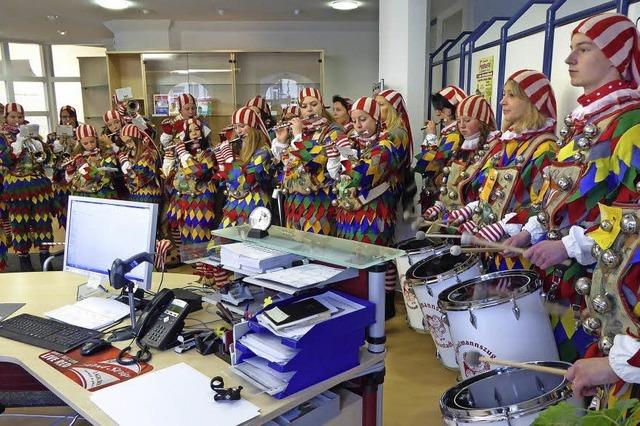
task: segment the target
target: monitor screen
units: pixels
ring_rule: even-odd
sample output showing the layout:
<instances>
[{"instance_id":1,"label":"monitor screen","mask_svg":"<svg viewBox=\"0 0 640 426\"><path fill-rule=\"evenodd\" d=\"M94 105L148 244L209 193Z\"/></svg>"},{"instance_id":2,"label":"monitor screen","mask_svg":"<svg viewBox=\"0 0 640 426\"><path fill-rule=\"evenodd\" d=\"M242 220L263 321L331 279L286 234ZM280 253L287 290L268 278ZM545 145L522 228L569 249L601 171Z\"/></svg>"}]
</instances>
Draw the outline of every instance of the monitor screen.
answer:
<instances>
[{"instance_id":1,"label":"monitor screen","mask_svg":"<svg viewBox=\"0 0 640 426\"><path fill-rule=\"evenodd\" d=\"M64 261L64 270L89 275L93 273L104 275L108 281L108 271L116 258L124 259L141 252L155 252L155 244L158 206L154 204L71 196L69 198ZM142 263L125 276L144 289L150 289L153 264Z\"/></svg>"}]
</instances>

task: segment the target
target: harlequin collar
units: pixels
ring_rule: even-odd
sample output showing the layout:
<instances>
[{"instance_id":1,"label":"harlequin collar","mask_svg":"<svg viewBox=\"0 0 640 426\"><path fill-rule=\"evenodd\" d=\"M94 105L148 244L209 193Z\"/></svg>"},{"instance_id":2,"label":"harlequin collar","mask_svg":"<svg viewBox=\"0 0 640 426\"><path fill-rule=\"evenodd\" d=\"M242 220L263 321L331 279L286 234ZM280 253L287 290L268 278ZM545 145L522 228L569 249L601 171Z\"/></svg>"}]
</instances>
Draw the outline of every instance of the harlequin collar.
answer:
<instances>
[{"instance_id":1,"label":"harlequin collar","mask_svg":"<svg viewBox=\"0 0 640 426\"><path fill-rule=\"evenodd\" d=\"M452 122L445 126L441 129L441 135L445 135L450 133L456 130L456 121L452 121Z\"/></svg>"},{"instance_id":2,"label":"harlequin collar","mask_svg":"<svg viewBox=\"0 0 640 426\"><path fill-rule=\"evenodd\" d=\"M478 146L480 137L480 133L479 132L467 138L465 138L461 146L462 151L463 150L475 150Z\"/></svg>"},{"instance_id":3,"label":"harlequin collar","mask_svg":"<svg viewBox=\"0 0 640 426\"><path fill-rule=\"evenodd\" d=\"M620 97L620 94L616 93L622 90L632 90L636 88L635 83L629 81L619 80L614 80L605 84L588 94L584 94L578 97L577 101L581 106L586 107L599 100L606 98L608 99L613 98L609 95L615 94L614 99Z\"/></svg>"},{"instance_id":4,"label":"harlequin collar","mask_svg":"<svg viewBox=\"0 0 640 426\"><path fill-rule=\"evenodd\" d=\"M521 132L516 132L511 129L507 130L501 134L500 139L504 141L513 140L527 140L537 136L544 133L555 133L555 128L556 122L553 118L548 118L542 128L536 129L527 129Z\"/></svg>"},{"instance_id":5,"label":"harlequin collar","mask_svg":"<svg viewBox=\"0 0 640 426\"><path fill-rule=\"evenodd\" d=\"M571 118L574 122L585 121L598 121L595 117L601 117L609 114L622 107L626 107L627 104L640 101L640 93L635 88L635 83L617 80L606 84L587 95L583 95L578 98L579 105L571 114Z\"/></svg>"}]
</instances>

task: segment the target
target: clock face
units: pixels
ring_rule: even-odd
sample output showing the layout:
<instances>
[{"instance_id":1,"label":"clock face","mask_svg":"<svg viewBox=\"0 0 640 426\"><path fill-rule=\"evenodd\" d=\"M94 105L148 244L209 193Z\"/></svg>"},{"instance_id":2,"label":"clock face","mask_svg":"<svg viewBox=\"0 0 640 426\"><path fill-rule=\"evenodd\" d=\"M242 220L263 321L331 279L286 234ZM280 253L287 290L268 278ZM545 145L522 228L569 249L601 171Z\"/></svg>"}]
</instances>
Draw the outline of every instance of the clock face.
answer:
<instances>
[{"instance_id":1,"label":"clock face","mask_svg":"<svg viewBox=\"0 0 640 426\"><path fill-rule=\"evenodd\" d=\"M253 229L254 228L261 230L266 230L270 227L271 223L272 217L271 213L269 209L265 207L256 207L251 213L249 217L249 223Z\"/></svg>"}]
</instances>

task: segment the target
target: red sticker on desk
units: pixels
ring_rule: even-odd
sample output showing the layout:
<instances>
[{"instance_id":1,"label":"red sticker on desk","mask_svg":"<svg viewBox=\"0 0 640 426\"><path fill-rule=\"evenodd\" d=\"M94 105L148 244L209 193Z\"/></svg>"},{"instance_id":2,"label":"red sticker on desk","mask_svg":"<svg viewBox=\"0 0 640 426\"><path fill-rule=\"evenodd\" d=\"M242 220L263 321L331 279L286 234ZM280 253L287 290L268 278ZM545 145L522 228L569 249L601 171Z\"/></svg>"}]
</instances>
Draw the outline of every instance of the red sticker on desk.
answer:
<instances>
[{"instance_id":1,"label":"red sticker on desk","mask_svg":"<svg viewBox=\"0 0 640 426\"><path fill-rule=\"evenodd\" d=\"M119 353L120 349L113 347L94 355L90 356L81 356L79 348L68 353L62 353L55 351L51 351L40 355L39 358L84 388L90 391L94 391L138 376L154 369L150 364L143 362L138 362L132 365L121 365L116 360Z\"/></svg>"}]
</instances>

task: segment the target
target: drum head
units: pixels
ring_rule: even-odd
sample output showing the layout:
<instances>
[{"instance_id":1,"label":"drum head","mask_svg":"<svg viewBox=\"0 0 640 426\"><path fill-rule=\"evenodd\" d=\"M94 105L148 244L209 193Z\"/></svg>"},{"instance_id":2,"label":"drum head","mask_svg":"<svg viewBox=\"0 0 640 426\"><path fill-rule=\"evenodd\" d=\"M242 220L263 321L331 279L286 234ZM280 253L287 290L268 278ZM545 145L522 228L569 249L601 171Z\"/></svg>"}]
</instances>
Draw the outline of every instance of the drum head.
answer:
<instances>
[{"instance_id":1,"label":"drum head","mask_svg":"<svg viewBox=\"0 0 640 426\"><path fill-rule=\"evenodd\" d=\"M507 412L514 417L539 411L549 405L555 404L566 397L569 389L567 381L562 376L510 367L492 370L466 380L445 392L441 399L441 410L445 416L450 415L456 418L473 418L477 420L489 420L493 415ZM571 364L559 361L534 362L541 365L564 369L568 369Z\"/></svg>"},{"instance_id":2,"label":"drum head","mask_svg":"<svg viewBox=\"0 0 640 426\"><path fill-rule=\"evenodd\" d=\"M413 251L422 249L426 247L436 247L442 244L438 241L429 239L430 238L418 239L414 237L400 242L396 246L396 248L407 251Z\"/></svg>"},{"instance_id":3,"label":"drum head","mask_svg":"<svg viewBox=\"0 0 640 426\"><path fill-rule=\"evenodd\" d=\"M475 255L467 253L457 256L451 255L449 246L438 250L433 254L418 262L411 266L406 275L408 279L421 280L427 281L438 278L437 276L450 272L455 273L456 270L465 269L467 264L472 263L478 258Z\"/></svg>"},{"instance_id":4,"label":"drum head","mask_svg":"<svg viewBox=\"0 0 640 426\"><path fill-rule=\"evenodd\" d=\"M509 301L513 297L518 297L536 290L540 287L541 283L538 276L535 272L527 270L511 270L487 274L461 283L453 286L440 293L438 303L441 308L447 310L465 310L471 307L488 307Z\"/></svg>"}]
</instances>

